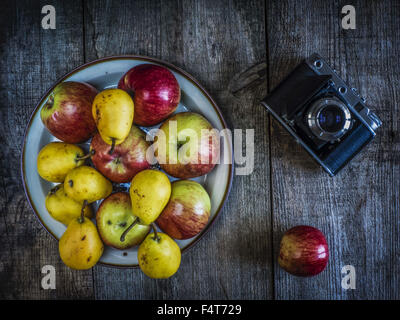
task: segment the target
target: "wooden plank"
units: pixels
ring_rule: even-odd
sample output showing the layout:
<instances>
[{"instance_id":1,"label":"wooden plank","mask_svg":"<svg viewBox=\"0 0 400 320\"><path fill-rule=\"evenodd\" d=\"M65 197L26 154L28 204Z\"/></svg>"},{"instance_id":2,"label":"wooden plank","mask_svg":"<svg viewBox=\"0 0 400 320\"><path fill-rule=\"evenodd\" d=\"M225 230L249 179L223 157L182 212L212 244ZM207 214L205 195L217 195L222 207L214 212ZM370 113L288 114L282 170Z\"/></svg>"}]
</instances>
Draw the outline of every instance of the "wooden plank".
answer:
<instances>
[{"instance_id":1,"label":"wooden plank","mask_svg":"<svg viewBox=\"0 0 400 320\"><path fill-rule=\"evenodd\" d=\"M25 128L36 104L52 83L65 73L83 62L82 29L82 6L80 1L69 2L61 1L51 1L56 10L56 30L42 30L41 25L41 8L47 3L36 1L20 1L16 2L2 2L0 10L0 41L1 45L0 58L0 116L1 120L0 133L2 144L0 155L2 160L1 171L0 205L1 209L0 238L0 298L5 299L50 299L59 298L70 299L93 298L92 271L77 272L69 269L63 265L58 254L58 242L51 237L39 223L25 198L20 173L20 156ZM45 290L41 289L42 269L43 265L53 265L56 270L56 290Z\"/></svg>"},{"instance_id":2,"label":"wooden plank","mask_svg":"<svg viewBox=\"0 0 400 320\"><path fill-rule=\"evenodd\" d=\"M240 87L240 83L231 83L233 77L250 67L265 60L264 1L196 1L128 1L123 3L116 1L87 1L85 7L85 38L87 59L126 53L147 55L169 61L186 70L199 80L210 92L221 108L231 128L255 128L255 166L253 174L248 176L236 176L229 200L216 223L198 244L183 256L181 268L175 276L165 281L150 280L138 270L123 270L95 267L96 298L105 299L116 298L141 299L224 299L255 298L264 299L272 297L271 244L270 221L268 130L267 116L258 103L266 91L266 79L260 79L265 85L254 88L250 86L233 94L228 89Z\"/></svg>"},{"instance_id":3,"label":"wooden plank","mask_svg":"<svg viewBox=\"0 0 400 320\"><path fill-rule=\"evenodd\" d=\"M271 89L305 57L318 51L338 72L348 82L358 88L371 107L383 119L383 127L379 129L376 139L337 176L332 179L314 164L309 157L277 123L273 120L271 141L274 236L274 255L278 254L280 238L285 230L299 224L314 225L326 234L330 249L330 261L326 271L313 278L297 278L286 273L275 264L275 298L280 299L400 299L398 257L400 253L399 230L400 226L399 209L400 166L399 159L400 142L399 137L400 118L399 111L400 97L398 93L400 68L398 62L400 11L399 1L353 1L356 11L357 23L356 30L342 30L340 9L347 3L340 1L327 2L315 1L270 1L267 6L270 79ZM343 290L341 286L341 267L349 264L355 266L357 278L355 290Z\"/></svg>"}]
</instances>

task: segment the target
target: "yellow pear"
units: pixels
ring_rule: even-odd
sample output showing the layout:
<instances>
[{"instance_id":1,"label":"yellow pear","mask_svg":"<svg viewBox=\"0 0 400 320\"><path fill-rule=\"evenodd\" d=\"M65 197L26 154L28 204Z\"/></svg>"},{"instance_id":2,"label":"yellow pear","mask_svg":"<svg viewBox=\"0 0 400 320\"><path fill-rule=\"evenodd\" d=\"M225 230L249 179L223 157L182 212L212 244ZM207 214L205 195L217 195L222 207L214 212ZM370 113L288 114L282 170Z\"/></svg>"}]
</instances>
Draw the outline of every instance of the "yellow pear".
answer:
<instances>
[{"instance_id":1,"label":"yellow pear","mask_svg":"<svg viewBox=\"0 0 400 320\"><path fill-rule=\"evenodd\" d=\"M111 155L114 146L122 143L129 134L133 122L134 112L134 104L132 99L128 93L120 89L106 89L96 95L92 105L92 113L101 137L107 144L112 145L110 152Z\"/></svg>"},{"instance_id":2,"label":"yellow pear","mask_svg":"<svg viewBox=\"0 0 400 320\"><path fill-rule=\"evenodd\" d=\"M90 203L104 198L111 194L112 190L112 183L108 180L97 171L93 168L88 166L81 166L70 171L67 175L64 182L64 189L68 197L80 202L83 201Z\"/></svg>"},{"instance_id":3,"label":"yellow pear","mask_svg":"<svg viewBox=\"0 0 400 320\"><path fill-rule=\"evenodd\" d=\"M80 217L72 220L64 233L60 239L59 244L59 253L62 260L68 267L80 270L92 268L98 261L103 253L104 247L99 235L96 227L92 221L84 217Z\"/></svg>"},{"instance_id":4,"label":"yellow pear","mask_svg":"<svg viewBox=\"0 0 400 320\"><path fill-rule=\"evenodd\" d=\"M139 247L138 252L138 259L140 268L148 277L157 279L164 278L168 278L175 274L180 265L181 259L181 250L174 240L171 239L167 234L161 233L150 233L145 239Z\"/></svg>"},{"instance_id":5,"label":"yellow pear","mask_svg":"<svg viewBox=\"0 0 400 320\"><path fill-rule=\"evenodd\" d=\"M37 167L39 175L45 180L53 182L63 182L68 172L72 169L80 166L84 164L84 159L81 159L85 154L81 148L75 145L61 142L51 142L41 149L37 158Z\"/></svg>"},{"instance_id":6,"label":"yellow pear","mask_svg":"<svg viewBox=\"0 0 400 320\"><path fill-rule=\"evenodd\" d=\"M80 217L83 202L79 202L67 196L67 194L65 193L63 184L59 184L50 191L46 197L45 201L45 205L50 215L56 220L66 225L67 225L74 219ZM84 216L91 218L93 214L92 210L90 206L85 206L84 211Z\"/></svg>"},{"instance_id":7,"label":"yellow pear","mask_svg":"<svg viewBox=\"0 0 400 320\"><path fill-rule=\"evenodd\" d=\"M171 184L166 174L160 171L148 169L137 173L132 180L130 188L130 194L133 214L139 218L141 223L149 225L156 220L168 202L171 194Z\"/></svg>"}]
</instances>

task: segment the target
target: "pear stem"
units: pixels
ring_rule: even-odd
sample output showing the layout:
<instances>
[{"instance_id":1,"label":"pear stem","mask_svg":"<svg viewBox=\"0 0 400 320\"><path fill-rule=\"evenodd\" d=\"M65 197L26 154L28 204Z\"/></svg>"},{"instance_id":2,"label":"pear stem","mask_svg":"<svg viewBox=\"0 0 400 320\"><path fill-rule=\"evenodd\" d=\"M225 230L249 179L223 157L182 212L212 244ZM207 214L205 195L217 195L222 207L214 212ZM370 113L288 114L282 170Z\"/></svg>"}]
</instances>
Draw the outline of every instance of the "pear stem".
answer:
<instances>
[{"instance_id":1,"label":"pear stem","mask_svg":"<svg viewBox=\"0 0 400 320\"><path fill-rule=\"evenodd\" d=\"M89 153L81 157L78 157L74 160L79 161L80 161L88 158L94 155L95 154L95 150L93 148Z\"/></svg>"},{"instance_id":2,"label":"pear stem","mask_svg":"<svg viewBox=\"0 0 400 320\"><path fill-rule=\"evenodd\" d=\"M153 240L157 241L158 242L159 242L161 238L159 237L157 232L155 223L153 223L155 222L151 223L151 226L153 230L154 234Z\"/></svg>"},{"instance_id":3,"label":"pear stem","mask_svg":"<svg viewBox=\"0 0 400 320\"><path fill-rule=\"evenodd\" d=\"M61 185L60 183L59 185L57 185L50 190L50 194L53 195L54 194L60 189Z\"/></svg>"},{"instance_id":4,"label":"pear stem","mask_svg":"<svg viewBox=\"0 0 400 320\"><path fill-rule=\"evenodd\" d=\"M122 234L120 238L120 241L122 242L126 241L125 240L126 235L130 232L129 231L141 220L137 217L134 221Z\"/></svg>"},{"instance_id":5,"label":"pear stem","mask_svg":"<svg viewBox=\"0 0 400 320\"><path fill-rule=\"evenodd\" d=\"M84 200L83 203L81 210L81 215L79 221L81 223L85 222L84 221L84 210L88 203L88 201L86 200Z\"/></svg>"},{"instance_id":6,"label":"pear stem","mask_svg":"<svg viewBox=\"0 0 400 320\"><path fill-rule=\"evenodd\" d=\"M111 138L112 142L110 152L109 150L109 155L111 155L114 151L116 139L115 138Z\"/></svg>"}]
</instances>

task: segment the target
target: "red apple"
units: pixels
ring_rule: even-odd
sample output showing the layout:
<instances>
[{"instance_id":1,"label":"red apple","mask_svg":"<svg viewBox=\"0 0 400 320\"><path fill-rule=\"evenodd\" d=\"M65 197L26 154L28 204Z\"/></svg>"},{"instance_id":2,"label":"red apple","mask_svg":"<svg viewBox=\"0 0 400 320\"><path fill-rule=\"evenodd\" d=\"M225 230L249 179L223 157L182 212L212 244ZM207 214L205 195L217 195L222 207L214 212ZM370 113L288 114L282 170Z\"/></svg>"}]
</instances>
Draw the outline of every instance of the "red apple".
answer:
<instances>
[{"instance_id":1,"label":"red apple","mask_svg":"<svg viewBox=\"0 0 400 320\"><path fill-rule=\"evenodd\" d=\"M135 175L142 170L150 168L150 164L146 158L146 152L151 143L146 141L146 136L144 132L134 125L132 125L131 129L126 139L120 144L116 145L112 154L110 155L109 153L111 146L103 141L99 133L94 136L91 143L90 150L94 153L92 156L92 161L94 165L101 173L112 181L120 183L126 182L130 182Z\"/></svg>"},{"instance_id":2,"label":"red apple","mask_svg":"<svg viewBox=\"0 0 400 320\"><path fill-rule=\"evenodd\" d=\"M88 84L77 82L62 82L55 87L48 100L41 110L41 118L43 123L53 136L67 143L81 143L93 136L96 130L96 125L92 115L92 103L98 92L95 88Z\"/></svg>"},{"instance_id":3,"label":"red apple","mask_svg":"<svg viewBox=\"0 0 400 320\"><path fill-rule=\"evenodd\" d=\"M174 115L162 124L160 129L165 137L165 148L155 148L158 161L162 169L170 175L177 178L186 179L197 177L209 173L215 166L219 159L219 134L205 118L200 114L189 112L183 112ZM162 143L160 139L157 139L157 143ZM209 131L209 135L204 133Z\"/></svg>"},{"instance_id":4,"label":"red apple","mask_svg":"<svg viewBox=\"0 0 400 320\"><path fill-rule=\"evenodd\" d=\"M211 204L209 196L203 187L197 182L190 180L182 180L178 181L174 181L171 186L172 187L170 200L156 221L157 225L166 233L170 236L176 239L187 239L196 235L204 229L209 219L211 207Z\"/></svg>"},{"instance_id":5,"label":"red apple","mask_svg":"<svg viewBox=\"0 0 400 320\"><path fill-rule=\"evenodd\" d=\"M174 112L178 105L180 100L180 87L174 75L167 69L161 66L150 64L141 64L129 70L119 81L118 88L134 94L134 123L143 126L152 126L158 124Z\"/></svg>"},{"instance_id":6,"label":"red apple","mask_svg":"<svg viewBox=\"0 0 400 320\"><path fill-rule=\"evenodd\" d=\"M297 226L290 229L283 235L280 246L280 251L278 259L278 263L283 269L292 274L298 276L313 276L318 274L324 270L328 262L329 254L327 242L323 233L319 230L310 226Z\"/></svg>"}]
</instances>

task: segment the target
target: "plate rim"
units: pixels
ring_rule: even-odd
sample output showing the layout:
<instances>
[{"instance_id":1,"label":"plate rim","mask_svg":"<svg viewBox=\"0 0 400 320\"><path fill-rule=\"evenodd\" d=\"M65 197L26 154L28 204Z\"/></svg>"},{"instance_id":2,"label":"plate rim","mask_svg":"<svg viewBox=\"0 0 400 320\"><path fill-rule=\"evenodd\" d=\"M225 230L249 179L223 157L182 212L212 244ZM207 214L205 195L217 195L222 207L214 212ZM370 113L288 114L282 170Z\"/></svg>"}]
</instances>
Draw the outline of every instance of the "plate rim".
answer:
<instances>
[{"instance_id":1,"label":"plate rim","mask_svg":"<svg viewBox=\"0 0 400 320\"><path fill-rule=\"evenodd\" d=\"M25 147L27 134L32 124L33 119L36 115L44 101L57 85L67 78L80 71L97 64L114 60L141 60L145 62L152 62L166 67L180 74L198 88L211 104L225 129L229 129L220 109L214 100L205 88L191 75L184 70L168 62L152 57L140 55L112 55L90 61L76 67L56 80L52 86L42 95L31 114L27 125L25 129L20 158L20 171L25 195L28 202L37 219L41 225L53 239L60 241L49 228L45 225L33 203L25 181ZM182 249L182 254L195 246L203 236L207 233L218 217L226 202L230 193L233 181L234 157L233 143L230 140L231 152L231 162L229 165L229 170L228 183L225 189L223 198L213 217L206 227L200 233L195 240ZM106 267L124 269L135 269L139 267L139 264L125 265L102 262L99 261L98 264Z\"/></svg>"}]
</instances>

